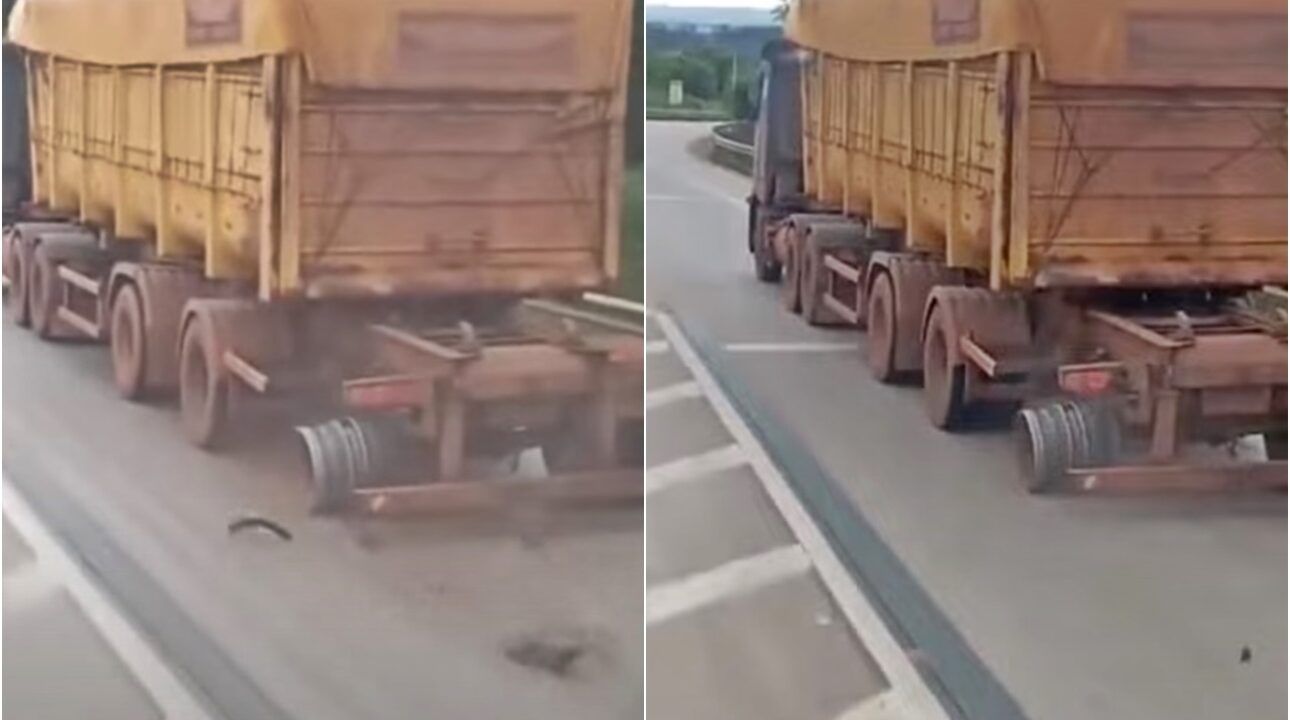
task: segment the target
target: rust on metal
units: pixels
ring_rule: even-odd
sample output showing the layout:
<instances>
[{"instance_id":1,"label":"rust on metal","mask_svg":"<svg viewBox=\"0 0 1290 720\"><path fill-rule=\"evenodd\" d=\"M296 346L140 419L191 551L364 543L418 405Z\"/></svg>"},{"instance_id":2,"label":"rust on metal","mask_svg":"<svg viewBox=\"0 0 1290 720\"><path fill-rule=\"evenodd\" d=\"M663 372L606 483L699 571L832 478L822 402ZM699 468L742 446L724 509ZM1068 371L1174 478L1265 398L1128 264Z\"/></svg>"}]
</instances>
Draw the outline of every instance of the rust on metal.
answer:
<instances>
[{"instance_id":1,"label":"rust on metal","mask_svg":"<svg viewBox=\"0 0 1290 720\"><path fill-rule=\"evenodd\" d=\"M100 326L92 321L82 317L69 308L64 306L59 306L55 311L57 319L89 338L97 340L102 338L102 331Z\"/></svg>"},{"instance_id":2,"label":"rust on metal","mask_svg":"<svg viewBox=\"0 0 1290 720\"><path fill-rule=\"evenodd\" d=\"M1096 492L1112 494L1147 494L1176 492L1211 493L1282 490L1287 487L1287 463L1283 461L1205 465L1183 464L1125 466L1069 470L1068 478L1073 489L1083 492Z\"/></svg>"},{"instance_id":3,"label":"rust on metal","mask_svg":"<svg viewBox=\"0 0 1290 720\"><path fill-rule=\"evenodd\" d=\"M58 266L58 275L65 282L97 298L100 293L100 284L98 280L79 272L68 265L64 264Z\"/></svg>"},{"instance_id":4,"label":"rust on metal","mask_svg":"<svg viewBox=\"0 0 1290 720\"><path fill-rule=\"evenodd\" d=\"M224 350L222 357L223 365L229 372L258 393L263 394L268 392L270 385L270 377L232 350Z\"/></svg>"},{"instance_id":5,"label":"rust on metal","mask_svg":"<svg viewBox=\"0 0 1290 720\"><path fill-rule=\"evenodd\" d=\"M516 479L443 481L421 485L379 488L362 488L354 490L352 506L359 510L380 515L488 512L527 502L550 504L578 504L637 503L644 497L643 475L639 469L570 474L539 479Z\"/></svg>"}]
</instances>

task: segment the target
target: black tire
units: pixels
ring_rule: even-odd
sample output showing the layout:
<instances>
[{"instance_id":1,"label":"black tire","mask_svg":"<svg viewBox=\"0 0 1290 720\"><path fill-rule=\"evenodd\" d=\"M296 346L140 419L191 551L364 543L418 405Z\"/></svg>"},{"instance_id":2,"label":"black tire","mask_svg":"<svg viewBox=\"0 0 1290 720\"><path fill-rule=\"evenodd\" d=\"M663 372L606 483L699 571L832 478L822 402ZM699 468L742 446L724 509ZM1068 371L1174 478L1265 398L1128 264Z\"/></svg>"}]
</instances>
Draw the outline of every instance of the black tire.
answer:
<instances>
[{"instance_id":1,"label":"black tire","mask_svg":"<svg viewBox=\"0 0 1290 720\"><path fill-rule=\"evenodd\" d=\"M932 310L923 339L923 370L924 376L923 391L924 405L929 419L934 426L946 430L954 430L961 427L967 415L968 403L966 397L966 368L958 356L958 330L953 318L953 310L944 303L937 303Z\"/></svg>"},{"instance_id":2,"label":"black tire","mask_svg":"<svg viewBox=\"0 0 1290 720\"><path fill-rule=\"evenodd\" d=\"M801 312L801 267L800 256L801 250L796 233L792 232L784 245L784 258L780 291L781 304L788 312L796 314Z\"/></svg>"},{"instance_id":3,"label":"black tire","mask_svg":"<svg viewBox=\"0 0 1290 720\"><path fill-rule=\"evenodd\" d=\"M889 274L881 271L876 278L868 294L866 315L867 333L865 340L866 362L874 378L883 383L894 383L898 376L895 366L896 322L895 294L893 284Z\"/></svg>"},{"instance_id":4,"label":"black tire","mask_svg":"<svg viewBox=\"0 0 1290 720\"><path fill-rule=\"evenodd\" d=\"M141 298L138 290L133 283L127 283L114 296L111 308L111 321L109 338L114 380L119 393L125 399L135 401L142 399L146 392L146 365L147 349L146 326Z\"/></svg>"},{"instance_id":5,"label":"black tire","mask_svg":"<svg viewBox=\"0 0 1290 720\"><path fill-rule=\"evenodd\" d=\"M780 282L783 270L782 266L776 257L774 250L767 235L767 224L763 213L755 206L751 208L749 223L750 246L753 257L755 274L759 281L769 283Z\"/></svg>"},{"instance_id":6,"label":"black tire","mask_svg":"<svg viewBox=\"0 0 1290 720\"><path fill-rule=\"evenodd\" d=\"M1280 431L1270 432L1263 433L1265 444L1267 460L1271 461L1285 461L1287 458L1287 433L1284 429Z\"/></svg>"},{"instance_id":7,"label":"black tire","mask_svg":"<svg viewBox=\"0 0 1290 720\"><path fill-rule=\"evenodd\" d=\"M181 345L179 368L179 393L181 417L186 436L194 445L206 449L216 449L227 442L229 429L228 405L229 395L229 379L220 362L212 324L199 315L191 320L184 329Z\"/></svg>"},{"instance_id":8,"label":"black tire","mask_svg":"<svg viewBox=\"0 0 1290 720\"><path fill-rule=\"evenodd\" d=\"M9 301L10 314L17 326L27 328L31 326L29 285L31 258L30 247L24 240L19 237L12 240L8 262L10 278Z\"/></svg>"},{"instance_id":9,"label":"black tire","mask_svg":"<svg viewBox=\"0 0 1290 720\"><path fill-rule=\"evenodd\" d=\"M822 326L836 324L840 319L823 303L823 298L827 291L827 278L824 266L824 251L814 235L807 237L801 259L801 286L800 293L803 318L811 325Z\"/></svg>"},{"instance_id":10,"label":"black tire","mask_svg":"<svg viewBox=\"0 0 1290 720\"><path fill-rule=\"evenodd\" d=\"M39 245L31 255L27 292L29 297L31 329L38 337L45 340L53 338L56 331L56 319L61 293L61 281L58 275L58 266L62 263L53 257L48 245Z\"/></svg>"}]
</instances>

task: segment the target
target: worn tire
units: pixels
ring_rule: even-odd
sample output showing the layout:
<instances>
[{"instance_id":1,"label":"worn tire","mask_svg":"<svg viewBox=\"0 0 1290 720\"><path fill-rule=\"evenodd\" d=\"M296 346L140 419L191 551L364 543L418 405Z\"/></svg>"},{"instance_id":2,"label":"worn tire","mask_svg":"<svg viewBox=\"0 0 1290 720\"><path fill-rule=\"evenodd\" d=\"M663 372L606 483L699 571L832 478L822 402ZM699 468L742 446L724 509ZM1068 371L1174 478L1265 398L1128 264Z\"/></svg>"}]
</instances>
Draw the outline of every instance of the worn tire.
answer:
<instances>
[{"instance_id":1,"label":"worn tire","mask_svg":"<svg viewBox=\"0 0 1290 720\"><path fill-rule=\"evenodd\" d=\"M767 235L767 223L759 209L755 209L750 215L750 242L753 258L755 275L760 282L773 283L780 281L783 272L782 266L776 257L772 246Z\"/></svg>"},{"instance_id":2,"label":"worn tire","mask_svg":"<svg viewBox=\"0 0 1290 720\"><path fill-rule=\"evenodd\" d=\"M800 300L803 318L810 324L819 326L836 324L840 319L823 303L823 296L827 290L827 277L823 265L824 251L814 234L806 238L801 258Z\"/></svg>"},{"instance_id":3,"label":"worn tire","mask_svg":"<svg viewBox=\"0 0 1290 720\"><path fill-rule=\"evenodd\" d=\"M52 254L48 245L38 245L32 254L29 266L27 294L29 299L30 327L39 338L49 340L55 335L60 294L61 281L58 275L58 267L61 263Z\"/></svg>"},{"instance_id":4,"label":"worn tire","mask_svg":"<svg viewBox=\"0 0 1290 720\"><path fill-rule=\"evenodd\" d=\"M923 370L924 376L923 391L924 405L928 418L935 427L948 430L955 429L961 425L967 413L966 382L966 368L959 355L958 348L959 331L952 309L942 302L934 307L928 320L923 340Z\"/></svg>"},{"instance_id":5,"label":"worn tire","mask_svg":"<svg viewBox=\"0 0 1290 720\"><path fill-rule=\"evenodd\" d=\"M146 354L147 340L143 307L138 288L132 283L125 283L113 298L110 318L110 347L114 380L119 393L123 398L134 401L142 399L146 391Z\"/></svg>"},{"instance_id":6,"label":"worn tire","mask_svg":"<svg viewBox=\"0 0 1290 720\"><path fill-rule=\"evenodd\" d=\"M199 314L189 321L184 329L181 343L179 367L179 394L181 419L187 437L196 446L213 450L226 442L229 429L229 417L228 408L230 385L227 373L222 368L213 322Z\"/></svg>"},{"instance_id":7,"label":"worn tire","mask_svg":"<svg viewBox=\"0 0 1290 720\"><path fill-rule=\"evenodd\" d=\"M1267 459L1270 461L1283 461L1287 459L1287 432L1283 430L1278 432L1267 432L1263 433L1264 440Z\"/></svg>"},{"instance_id":8,"label":"worn tire","mask_svg":"<svg viewBox=\"0 0 1290 720\"><path fill-rule=\"evenodd\" d=\"M780 287L781 303L786 310L795 314L801 312L801 252L800 239L795 229L786 229L788 235L784 244L784 255L782 271L783 275Z\"/></svg>"},{"instance_id":9,"label":"worn tire","mask_svg":"<svg viewBox=\"0 0 1290 720\"><path fill-rule=\"evenodd\" d=\"M16 325L20 327L30 327L31 323L29 286L31 259L30 245L19 236L12 240L9 257L6 263L9 268L10 277L9 304L10 313Z\"/></svg>"},{"instance_id":10,"label":"worn tire","mask_svg":"<svg viewBox=\"0 0 1290 720\"><path fill-rule=\"evenodd\" d=\"M883 270L874 280L866 300L867 335L864 344L867 364L874 378L881 382L888 383L895 381L898 374L895 368L895 326L896 322L894 290L890 275Z\"/></svg>"}]
</instances>

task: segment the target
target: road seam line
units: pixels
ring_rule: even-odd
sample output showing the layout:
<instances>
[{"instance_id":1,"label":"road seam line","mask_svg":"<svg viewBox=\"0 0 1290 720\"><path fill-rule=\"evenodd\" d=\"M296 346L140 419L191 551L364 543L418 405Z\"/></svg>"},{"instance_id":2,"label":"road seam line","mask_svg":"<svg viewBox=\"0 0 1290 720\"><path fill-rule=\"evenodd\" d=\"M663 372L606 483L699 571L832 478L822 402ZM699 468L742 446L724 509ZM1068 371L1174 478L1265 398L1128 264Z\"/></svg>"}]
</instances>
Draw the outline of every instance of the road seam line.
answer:
<instances>
[{"instance_id":1,"label":"road seam line","mask_svg":"<svg viewBox=\"0 0 1290 720\"><path fill-rule=\"evenodd\" d=\"M645 406L647 411L656 409L681 400L702 397L702 391L698 383L691 381L685 381L654 390L646 393Z\"/></svg>"},{"instance_id":2,"label":"road seam line","mask_svg":"<svg viewBox=\"0 0 1290 720\"><path fill-rule=\"evenodd\" d=\"M3 479L3 513L36 556L36 562L48 563L48 570L58 579L113 651L145 689L165 717L180 720L215 720L138 630L131 625L104 593L89 578L84 568L66 551L38 517L17 489Z\"/></svg>"},{"instance_id":3,"label":"road seam line","mask_svg":"<svg viewBox=\"0 0 1290 720\"><path fill-rule=\"evenodd\" d=\"M711 406L735 441L746 452L750 465L792 532L812 560L822 581L868 651L883 672L891 687L908 699L912 718L948 720L948 716L870 601L859 589L823 534L767 453L669 315L660 313L656 320L677 355L703 390Z\"/></svg>"},{"instance_id":4,"label":"road seam line","mask_svg":"<svg viewBox=\"0 0 1290 720\"><path fill-rule=\"evenodd\" d=\"M804 574L811 569L811 560L800 545L793 544L727 562L705 571L698 572L649 589L646 598L647 624L651 625L667 621L727 599L743 596L792 577Z\"/></svg>"},{"instance_id":5,"label":"road seam line","mask_svg":"<svg viewBox=\"0 0 1290 720\"><path fill-rule=\"evenodd\" d=\"M719 448L687 456L646 469L646 491L647 495L708 475L747 464L748 460L745 452L736 443Z\"/></svg>"}]
</instances>

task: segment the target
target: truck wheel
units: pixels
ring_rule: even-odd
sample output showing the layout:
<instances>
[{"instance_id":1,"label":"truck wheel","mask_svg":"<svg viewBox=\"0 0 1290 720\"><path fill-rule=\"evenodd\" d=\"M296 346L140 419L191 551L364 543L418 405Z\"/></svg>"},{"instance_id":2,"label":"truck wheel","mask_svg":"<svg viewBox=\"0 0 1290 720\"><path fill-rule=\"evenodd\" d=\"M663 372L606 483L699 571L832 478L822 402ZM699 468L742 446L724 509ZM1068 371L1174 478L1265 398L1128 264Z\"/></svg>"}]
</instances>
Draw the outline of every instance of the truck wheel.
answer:
<instances>
[{"instance_id":1,"label":"truck wheel","mask_svg":"<svg viewBox=\"0 0 1290 720\"><path fill-rule=\"evenodd\" d=\"M1266 456L1269 461L1283 461L1287 459L1287 432L1283 430L1278 432L1267 432L1263 433L1265 445Z\"/></svg>"},{"instance_id":2,"label":"truck wheel","mask_svg":"<svg viewBox=\"0 0 1290 720\"><path fill-rule=\"evenodd\" d=\"M21 327L31 327L29 287L31 254L27 242L19 236L14 238L11 243L9 256L6 260L10 277L10 312L15 324Z\"/></svg>"},{"instance_id":3,"label":"truck wheel","mask_svg":"<svg viewBox=\"0 0 1290 720\"><path fill-rule=\"evenodd\" d=\"M138 289L131 283L126 283L114 296L111 309L110 345L115 383L122 397L129 400L138 400L143 397L145 389L145 351L146 343L142 304Z\"/></svg>"},{"instance_id":4,"label":"truck wheel","mask_svg":"<svg viewBox=\"0 0 1290 720\"><path fill-rule=\"evenodd\" d=\"M890 275L886 272L879 272L869 293L866 312L867 334L865 341L866 360L873 377L881 382L888 383L893 382L897 375L894 362L896 327L894 292Z\"/></svg>"},{"instance_id":5,"label":"truck wheel","mask_svg":"<svg viewBox=\"0 0 1290 720\"><path fill-rule=\"evenodd\" d=\"M790 312L795 314L801 311L801 247L796 229L790 228L783 231L787 233L784 247L783 278L781 284L781 301L784 308Z\"/></svg>"},{"instance_id":6,"label":"truck wheel","mask_svg":"<svg viewBox=\"0 0 1290 720\"><path fill-rule=\"evenodd\" d=\"M827 291L827 273L824 267L825 248L820 242L815 232L806 238L804 251L801 256L801 297L802 315L810 325L827 326L840 324L843 320L823 303L823 298Z\"/></svg>"},{"instance_id":7,"label":"truck wheel","mask_svg":"<svg viewBox=\"0 0 1290 720\"><path fill-rule=\"evenodd\" d=\"M1032 494L1044 493L1060 486L1071 463L1072 446L1070 432L1063 409L1058 404L1047 404L1041 406L1024 408L1017 413L1014 425L1018 456L1018 468L1023 486Z\"/></svg>"},{"instance_id":8,"label":"truck wheel","mask_svg":"<svg viewBox=\"0 0 1290 720\"><path fill-rule=\"evenodd\" d=\"M32 329L39 338L49 340L54 336L57 311L60 301L61 280L58 275L58 267L61 263L52 256L49 246L42 244L35 249L29 266L28 281L29 312Z\"/></svg>"},{"instance_id":9,"label":"truck wheel","mask_svg":"<svg viewBox=\"0 0 1290 720\"><path fill-rule=\"evenodd\" d=\"M765 238L760 236L754 239L754 261L757 280L767 283L775 283L781 280L784 269L774 256L773 252Z\"/></svg>"},{"instance_id":10,"label":"truck wheel","mask_svg":"<svg viewBox=\"0 0 1290 720\"><path fill-rule=\"evenodd\" d=\"M213 449L225 441L228 429L228 409L229 379L220 362L213 324L208 318L199 313L189 321L184 329L180 353L179 380L181 418L187 436L192 443L202 448Z\"/></svg>"},{"instance_id":11,"label":"truck wheel","mask_svg":"<svg viewBox=\"0 0 1290 720\"><path fill-rule=\"evenodd\" d=\"M755 275L759 281L770 283L779 282L782 272L782 267L775 256L773 248L767 236L767 223L764 214L758 206L752 204L749 215L749 245L753 256Z\"/></svg>"},{"instance_id":12,"label":"truck wheel","mask_svg":"<svg viewBox=\"0 0 1290 720\"><path fill-rule=\"evenodd\" d=\"M923 343L924 403L927 414L933 425L942 429L953 429L961 424L966 414L967 404L966 393L966 367L959 356L958 347L959 332L952 308L946 303L937 303L933 308L928 320Z\"/></svg>"}]
</instances>

